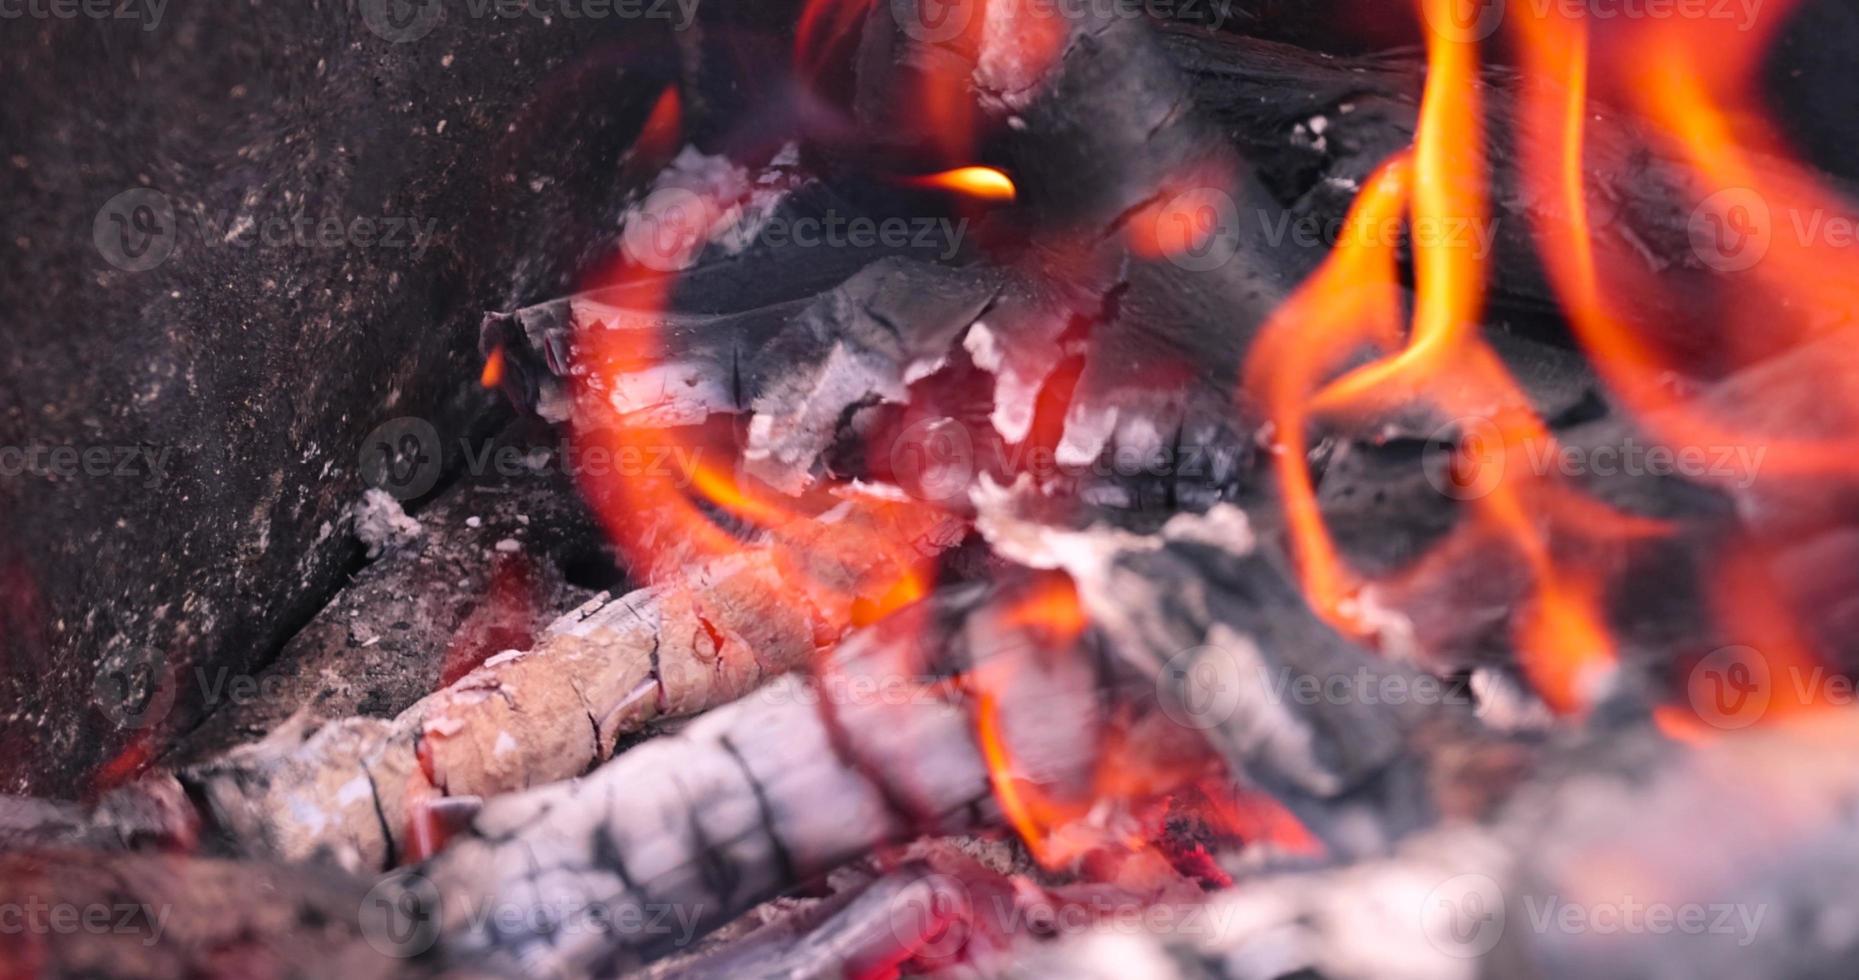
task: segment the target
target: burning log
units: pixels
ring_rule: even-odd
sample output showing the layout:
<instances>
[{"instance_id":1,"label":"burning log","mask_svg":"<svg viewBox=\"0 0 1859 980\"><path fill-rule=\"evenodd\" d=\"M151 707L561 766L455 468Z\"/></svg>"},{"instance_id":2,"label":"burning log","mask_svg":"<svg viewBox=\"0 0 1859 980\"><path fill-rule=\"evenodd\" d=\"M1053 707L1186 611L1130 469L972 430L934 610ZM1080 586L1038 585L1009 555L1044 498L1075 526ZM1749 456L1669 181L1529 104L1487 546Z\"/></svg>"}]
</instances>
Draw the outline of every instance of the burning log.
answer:
<instances>
[{"instance_id":1,"label":"burning log","mask_svg":"<svg viewBox=\"0 0 1859 980\"><path fill-rule=\"evenodd\" d=\"M1711 649L1739 641L1736 630L1707 618L1673 613L1678 604L1699 602L1726 543L1760 535L1774 549L1756 561L1786 594L1830 599L1801 606L1802 623L1827 637L1821 648L1839 654L1835 667L1859 662L1840 625L1852 614L1837 597L1852 581L1839 567L1853 554L1850 479L1823 468L1810 477L1790 470L1789 445L1835 440L1852 425L1849 410L1837 401L1816 397L1799 380L1824 377L1835 390L1855 382L1852 363L1837 353L1845 342L1833 340L1791 351L1729 377L1689 388L1689 397L1666 413L1637 420L1615 412L1585 422L1578 416L1553 430L1555 444L1510 450L1474 463L1479 468L1569 479L1596 501L1670 525L1671 533L1656 543L1616 539L1583 551L1582 565L1597 575L1616 574L1624 597L1612 606L1625 654L1661 688L1678 651ZM1349 560L1374 581L1368 603L1401 613L1406 642L1442 671L1513 662L1512 625L1530 589L1529 573L1515 556L1490 550L1420 567L1422 558L1466 517L1466 479L1448 472L1460 458L1456 427L1477 422L1434 418L1393 440L1343 437L1317 466L1324 517ZM1688 439L1699 417L1727 428L1788 434L1784 439L1741 447ZM1644 465L1647 456L1677 460L1684 454L1702 461L1687 472ZM1269 510L1263 512L1264 531L1276 538Z\"/></svg>"},{"instance_id":2,"label":"burning log","mask_svg":"<svg viewBox=\"0 0 1859 980\"><path fill-rule=\"evenodd\" d=\"M1060 655L1071 639L1023 622L1020 591L973 587L951 590L848 640L816 678L785 677L743 701L709 712L678 735L639 746L582 781L546 787L492 802L475 818L472 837L459 841L402 883L432 928L416 938L414 953L437 940L444 959L538 972L627 969L682 945L761 899L885 844L928 832L951 832L999 821L988 745L977 743L977 714L997 705L1002 719L1024 719L1005 736L1019 765L1015 778L1043 786L1077 785L1088 778L1110 718L1111 695L1133 677L1106 659ZM512 929L488 924L500 907L539 910L541 924ZM1161 732L1141 748L1159 760L1180 752L1183 744ZM1005 677L999 688L979 680L984 674Z\"/></svg>"},{"instance_id":3,"label":"burning log","mask_svg":"<svg viewBox=\"0 0 1859 980\"><path fill-rule=\"evenodd\" d=\"M1240 219L1284 235L1328 239L1342 233L1344 214L1375 168L1414 143L1425 65L1392 57L1331 57L1268 41L1188 28L1161 31L1171 61L1189 77L1196 107L1214 118L1285 210L1240 211ZM1647 121L1598 102L1585 115L1583 188L1597 266L1642 270L1661 287L1634 297L1631 325L1639 335L1656 339L1700 377L1719 376L1734 364L1719 337L1695 326L1720 320L1723 302L1749 283L1742 268L1728 269L1713 243L1700 238L1701 210L1712 189L1669 138ZM1532 87L1557 84L1548 78L1527 80L1512 70L1494 70L1486 74L1482 94L1490 133L1491 217L1450 232L1491 259L1487 318L1542 337L1563 337L1561 298L1544 271L1537 232L1544 222L1566 224L1571 215L1524 180L1524 157L1543 136L1526 122L1520 103ZM1778 330L1773 336L1738 339L1739 349L1753 356L1778 354L1795 341ZM1859 200L1859 190L1824 175L1821 180L1844 201ZM1779 163L1757 157L1751 165L1757 171ZM1850 219L1859 212L1849 211L1828 217Z\"/></svg>"},{"instance_id":4,"label":"burning log","mask_svg":"<svg viewBox=\"0 0 1859 980\"><path fill-rule=\"evenodd\" d=\"M660 718L681 717L742 696L768 678L806 664L822 641L837 636L852 620L855 602L876 600L910 572L892 552L861 546L872 537L914 544L919 559L955 543L945 517L891 504L847 501L827 524L804 520L733 556L689 567L682 577L617 598L599 597L553 625L530 652L507 652L389 720L358 718L287 725L261 742L183 772L182 777L238 846L296 861L323 855L351 868L381 868L435 849L451 813L494 795L578 775L611 755L621 738ZM775 553L807 556L800 566L776 560Z\"/></svg>"},{"instance_id":5,"label":"burning log","mask_svg":"<svg viewBox=\"0 0 1859 980\"><path fill-rule=\"evenodd\" d=\"M995 547L1049 564L1053 555L1083 556L1068 569L1079 579L1082 610L1102 626L1111 656L1053 655L1051 632L1028 633L1026 592L973 587L949 591L849 640L811 685L790 676L742 702L710 712L678 736L636 748L588 778L493 801L474 820L472 832L402 883L429 928L415 945L439 942L446 958L545 972L628 968L663 953L776 890L910 835L998 825L1016 816L980 722L996 695L1014 783L1051 789L1077 783L1093 766L1113 704L1158 723L1140 727L1133 758L1155 767L1192 757L1201 736L1211 736L1245 778L1289 805L1338 855L1372 854L1438 818L1440 804L1428 791L1444 758L1465 771L1478 751L1493 759L1463 725L1424 700L1296 705L1271 684L1365 674L1376 685L1402 674L1349 647L1301 608L1271 565L1254 555L1239 512L1222 508L1205 519L1180 521L1159 539L1103 533L1096 546L995 511L985 523ZM497 907L540 909L543 924L503 929L484 924ZM1494 787L1447 796L1449 810L1475 812ZM654 911L688 916L683 933L642 925ZM989 672L1009 678L994 690L976 680ZM1209 707L1208 692L1232 700Z\"/></svg>"}]
</instances>

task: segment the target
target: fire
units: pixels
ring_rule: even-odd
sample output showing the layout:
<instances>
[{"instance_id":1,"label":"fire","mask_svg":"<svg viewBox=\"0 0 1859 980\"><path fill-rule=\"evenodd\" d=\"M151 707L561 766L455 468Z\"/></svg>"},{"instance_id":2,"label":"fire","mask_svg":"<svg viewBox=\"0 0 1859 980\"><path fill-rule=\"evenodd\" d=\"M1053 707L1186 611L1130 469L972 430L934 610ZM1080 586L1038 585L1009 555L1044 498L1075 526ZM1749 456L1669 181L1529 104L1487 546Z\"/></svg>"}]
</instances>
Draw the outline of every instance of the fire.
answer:
<instances>
[{"instance_id":1,"label":"fire","mask_svg":"<svg viewBox=\"0 0 1859 980\"><path fill-rule=\"evenodd\" d=\"M503 347L499 345L491 350L487 356L480 375L480 384L482 388L493 389L498 387L502 384L505 374L505 357Z\"/></svg>"},{"instance_id":2,"label":"fire","mask_svg":"<svg viewBox=\"0 0 1859 980\"><path fill-rule=\"evenodd\" d=\"M1442 489L1467 503L1469 519L1403 576L1407 581L1496 547L1513 555L1532 577L1529 602L1514 618L1516 647L1525 670L1547 702L1562 712L1582 709L1613 669L1618 649L1605 613L1606 575L1575 557L1592 546L1616 548L1670 533L1664 524L1612 511L1558 478L1516 464L1555 451L1554 437L1479 331L1488 257L1433 231L1488 221L1477 42L1434 33L1429 39L1427 83L1413 149L1386 162L1360 192L1348 222L1364 228L1405 214L1413 253L1415 306L1404 334L1399 321L1396 249L1367 235L1349 235L1262 331L1247 366L1245 388L1264 406L1276 445L1274 465L1298 573L1313 607L1345 631L1365 632L1354 600L1370 585L1343 560L1322 517L1306 460L1313 426L1425 405L1451 421L1437 434L1455 445ZM1702 181L1699 220L1720 235L1762 235L1768 252L1727 299L1724 320L1701 328L1719 332L1730 369L1754 365L1765 351L1803 343L1859 323L1859 266L1848 256L1782 235L1766 213L1843 213L1805 168L1752 156L1780 145L1752 120L1755 70L1769 29L1727 38L1710 25L1662 23L1638 30L1627 47L1598 58L1584 19L1556 11L1514 17L1524 52L1522 175L1536 196L1555 204L1535 216L1541 253L1575 331L1603 380L1650 433L1671 446L1762 446L1771 477L1793 479L1854 478L1859 419L1853 397L1828 380L1851 368L1851 345L1829 348L1828 377L1803 379L1803 405L1699 406L1683 400L1670 380L1693 369L1645 334L1631 302L1662 287L1650 275L1596 261L1584 155L1590 91L1596 78L1617 82ZM1797 613L1765 573L1774 543L1751 539L1717 556L1708 590L1721 633L1755 643L1771 670L1806 670L1819 660ZM1427 23L1450 23L1448 0L1421 0Z\"/></svg>"},{"instance_id":3,"label":"fire","mask_svg":"<svg viewBox=\"0 0 1859 980\"><path fill-rule=\"evenodd\" d=\"M1519 19L1527 73L1547 83L1531 90L1522 108L1530 138L1524 175L1536 192L1557 201L1563 220L1539 222L1542 254L1574 327L1602 376L1644 427L1672 446L1761 447L1765 481L1852 481L1859 447L1859 400L1836 378L1853 367L1852 344L1822 344L1824 376L1803 370L1787 399L1768 397L1761 406L1687 403L1667 382L1692 367L1641 334L1633 300L1663 287L1651 276L1597 264L1584 170L1587 97L1593 87L1611 87L1650 121L1700 181L1692 229L1701 259L1734 280L1720 321L1702 325L1726 356L1720 371L1748 369L1770 351L1850 332L1859 318L1859 265L1846 250L1804 238L1798 216L1849 211L1804 168L1789 161L1779 141L1762 121L1757 70L1769 42L1794 4L1771 5L1749 29L1678 20L1643 25L1622 40L1632 50L1599 48L1585 19L1569 16ZM1714 563L1709 592L1721 632L1758 650L1766 668L1778 676L1810 670L1824 658L1802 628L1800 613L1764 569L1773 543L1747 539L1734 544ZM1667 731L1691 735L1698 727L1674 708L1660 716ZM1775 718L1812 704L1792 695L1770 703Z\"/></svg>"},{"instance_id":4,"label":"fire","mask_svg":"<svg viewBox=\"0 0 1859 980\"><path fill-rule=\"evenodd\" d=\"M1323 522L1306 462L1310 425L1326 419L1370 417L1398 406L1429 405L1449 422L1438 433L1456 444L1443 489L1466 501L1472 514L1440 553L1463 555L1493 545L1518 556L1534 582L1531 600L1517 618L1515 638L1523 666L1547 702L1562 712L1583 708L1612 669L1616 651L1600 605L1605 586L1590 572L1557 557L1557 538L1594 535L1629 539L1659 533L1659 525L1615 514L1516 462L1554 447L1553 438L1503 364L1478 333L1488 260L1462 232L1490 221L1484 189L1487 179L1476 42L1434 35L1429 45L1428 76L1414 148L1386 163L1363 188L1348 219L1351 227L1373 229L1406 212L1414 256L1415 307L1404 337L1399 322L1395 244L1365 234L1347 235L1323 266L1266 326L1247 366L1247 388L1266 406L1276 444L1275 465L1300 578L1313 607L1345 631L1365 632L1351 601L1366 584L1341 558ZM1426 0L1430 22L1446 23L1448 0ZM1334 374L1366 353L1377 356L1335 378Z\"/></svg>"},{"instance_id":5,"label":"fire","mask_svg":"<svg viewBox=\"0 0 1859 980\"><path fill-rule=\"evenodd\" d=\"M1011 178L1002 170L985 166L967 166L908 180L909 185L922 188L948 191L992 203L1012 203L1017 198L1017 189Z\"/></svg>"}]
</instances>

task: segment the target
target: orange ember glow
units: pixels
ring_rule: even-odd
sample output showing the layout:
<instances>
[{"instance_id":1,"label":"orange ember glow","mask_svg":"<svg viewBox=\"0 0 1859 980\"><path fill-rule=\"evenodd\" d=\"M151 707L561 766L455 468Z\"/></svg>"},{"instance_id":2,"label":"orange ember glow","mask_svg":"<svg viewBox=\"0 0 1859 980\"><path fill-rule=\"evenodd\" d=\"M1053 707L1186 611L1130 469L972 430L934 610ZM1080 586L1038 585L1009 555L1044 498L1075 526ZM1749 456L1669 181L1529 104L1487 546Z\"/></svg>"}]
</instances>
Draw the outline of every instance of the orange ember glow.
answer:
<instances>
[{"instance_id":1,"label":"orange ember glow","mask_svg":"<svg viewBox=\"0 0 1859 980\"><path fill-rule=\"evenodd\" d=\"M977 735L995 796L1010 824L1042 863L1059 863L1045 845L1050 820L1036 805L1037 796L1022 792L1020 782L1013 774L1015 770L1002 736L999 706L993 695L985 691L977 694L975 712Z\"/></svg>"},{"instance_id":2,"label":"orange ember glow","mask_svg":"<svg viewBox=\"0 0 1859 980\"><path fill-rule=\"evenodd\" d=\"M1017 190L1011 178L1003 171L987 166L969 166L911 179L906 183L921 188L943 190L994 203L1011 203L1016 199Z\"/></svg>"},{"instance_id":3,"label":"orange ember glow","mask_svg":"<svg viewBox=\"0 0 1859 980\"><path fill-rule=\"evenodd\" d=\"M633 155L635 159L661 165L675 153L682 137L682 102L676 86L668 85L661 93L645 122L634 146Z\"/></svg>"},{"instance_id":4,"label":"orange ember glow","mask_svg":"<svg viewBox=\"0 0 1859 980\"><path fill-rule=\"evenodd\" d=\"M501 345L492 349L485 361L480 376L480 384L483 388L492 389L502 385L505 373L505 354Z\"/></svg>"}]
</instances>

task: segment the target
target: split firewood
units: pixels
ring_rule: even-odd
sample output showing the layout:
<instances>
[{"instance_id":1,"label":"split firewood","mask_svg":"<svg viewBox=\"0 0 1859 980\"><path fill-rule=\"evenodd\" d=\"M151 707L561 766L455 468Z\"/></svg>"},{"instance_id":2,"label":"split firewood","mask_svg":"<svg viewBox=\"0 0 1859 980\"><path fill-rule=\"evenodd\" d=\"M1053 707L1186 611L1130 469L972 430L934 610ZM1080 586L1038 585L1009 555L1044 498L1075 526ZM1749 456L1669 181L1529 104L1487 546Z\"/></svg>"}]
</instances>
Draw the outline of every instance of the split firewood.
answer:
<instances>
[{"instance_id":1,"label":"split firewood","mask_svg":"<svg viewBox=\"0 0 1859 980\"><path fill-rule=\"evenodd\" d=\"M978 586L952 589L844 642L824 671L810 679L787 676L742 701L709 712L680 733L638 746L588 777L494 800L474 819L471 834L399 881L420 921L412 953L436 943L443 962L485 963L535 974L624 970L681 947L763 898L886 844L923 834L999 824L1000 813L978 725L996 724L1017 779L1045 788L1087 785L1120 687L1133 679L1108 658L1075 656L1070 635L1026 622L1021 590ZM1156 762L1182 753L1181 730L1157 730L1141 746ZM500 924L499 910L534 910L526 922Z\"/></svg>"},{"instance_id":2,"label":"split firewood","mask_svg":"<svg viewBox=\"0 0 1859 980\"><path fill-rule=\"evenodd\" d=\"M916 570L910 566L960 541L962 524L928 509L863 498L847 500L833 513L775 530L735 555L695 564L680 577L618 597L600 597L554 624L530 651L508 651L390 719L357 718L288 724L263 741L181 773L221 829L242 846L293 860L324 856L351 868L381 868L431 851L452 816L480 799L581 774L611 754L621 739L655 720L689 715L742 696L769 678L807 664L818 648L848 628L859 602L875 602ZM872 541L903 542L901 548L873 548Z\"/></svg>"}]
</instances>

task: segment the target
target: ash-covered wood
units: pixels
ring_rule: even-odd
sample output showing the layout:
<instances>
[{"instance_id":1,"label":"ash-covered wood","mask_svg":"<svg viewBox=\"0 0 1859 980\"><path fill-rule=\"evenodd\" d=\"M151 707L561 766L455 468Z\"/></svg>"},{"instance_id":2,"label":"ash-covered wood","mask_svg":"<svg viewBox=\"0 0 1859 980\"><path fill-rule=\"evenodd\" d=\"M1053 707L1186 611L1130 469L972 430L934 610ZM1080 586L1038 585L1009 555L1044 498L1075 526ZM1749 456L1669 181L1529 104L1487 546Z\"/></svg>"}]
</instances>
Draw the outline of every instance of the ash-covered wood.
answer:
<instances>
[{"instance_id":1,"label":"ash-covered wood","mask_svg":"<svg viewBox=\"0 0 1859 980\"><path fill-rule=\"evenodd\" d=\"M0 851L76 848L123 850L146 848L182 850L195 846L199 835L199 815L177 780L156 775L108 792L92 804L22 797L0 797Z\"/></svg>"},{"instance_id":2,"label":"ash-covered wood","mask_svg":"<svg viewBox=\"0 0 1859 980\"><path fill-rule=\"evenodd\" d=\"M1028 965L1078 976L1230 978L1289 975L1303 970L1334 978L1471 978L1521 975L1622 977L1839 976L1859 951L1852 932L1826 927L1853 914L1847 882L1859 863L1859 830L1847 803L1859 778L1852 751L1859 733L1842 711L1730 736L1703 749L1665 740L1649 728L1609 728L1560 740L1540 753L1533 775L1483 822L1452 824L1412 837L1387 855L1323 871L1251 875L1210 903L1204 929L1193 933L1080 937Z\"/></svg>"},{"instance_id":3,"label":"ash-covered wood","mask_svg":"<svg viewBox=\"0 0 1859 980\"><path fill-rule=\"evenodd\" d=\"M998 821L989 767L977 737L975 685L983 672L1006 679L997 689L1003 717L1021 719L1006 736L1016 778L1046 788L1078 785L1089 778L1109 716L1110 695L1131 678L1102 658L1078 657L1039 629L1016 621L1016 590L968 586L946 592L848 640L816 677L784 677L746 699L710 712L679 734L637 747L586 778L491 801L473 822L471 833L403 881L409 893L426 897L443 959L549 973L621 970L683 947L755 902L881 846L925 833L954 831ZM497 908L539 909L542 925L497 926Z\"/></svg>"},{"instance_id":4,"label":"ash-covered wood","mask_svg":"<svg viewBox=\"0 0 1859 980\"><path fill-rule=\"evenodd\" d=\"M449 687L422 699L391 719L298 720L257 743L182 773L218 825L242 848L298 860L322 856L352 868L381 868L434 847L431 808L450 798L472 800L579 775L612 753L620 739L656 719L683 716L738 698L770 677L805 665L823 639L836 638L850 623L856 601L873 601L910 573L900 562L928 558L959 540L939 513L885 502L846 501L829 522L799 521L737 554L691 565L677 578L618 597L603 596L554 623L531 651L505 651ZM906 542L901 552L874 550L862 541ZM776 554L801 556L799 562L776 560Z\"/></svg>"}]
</instances>

